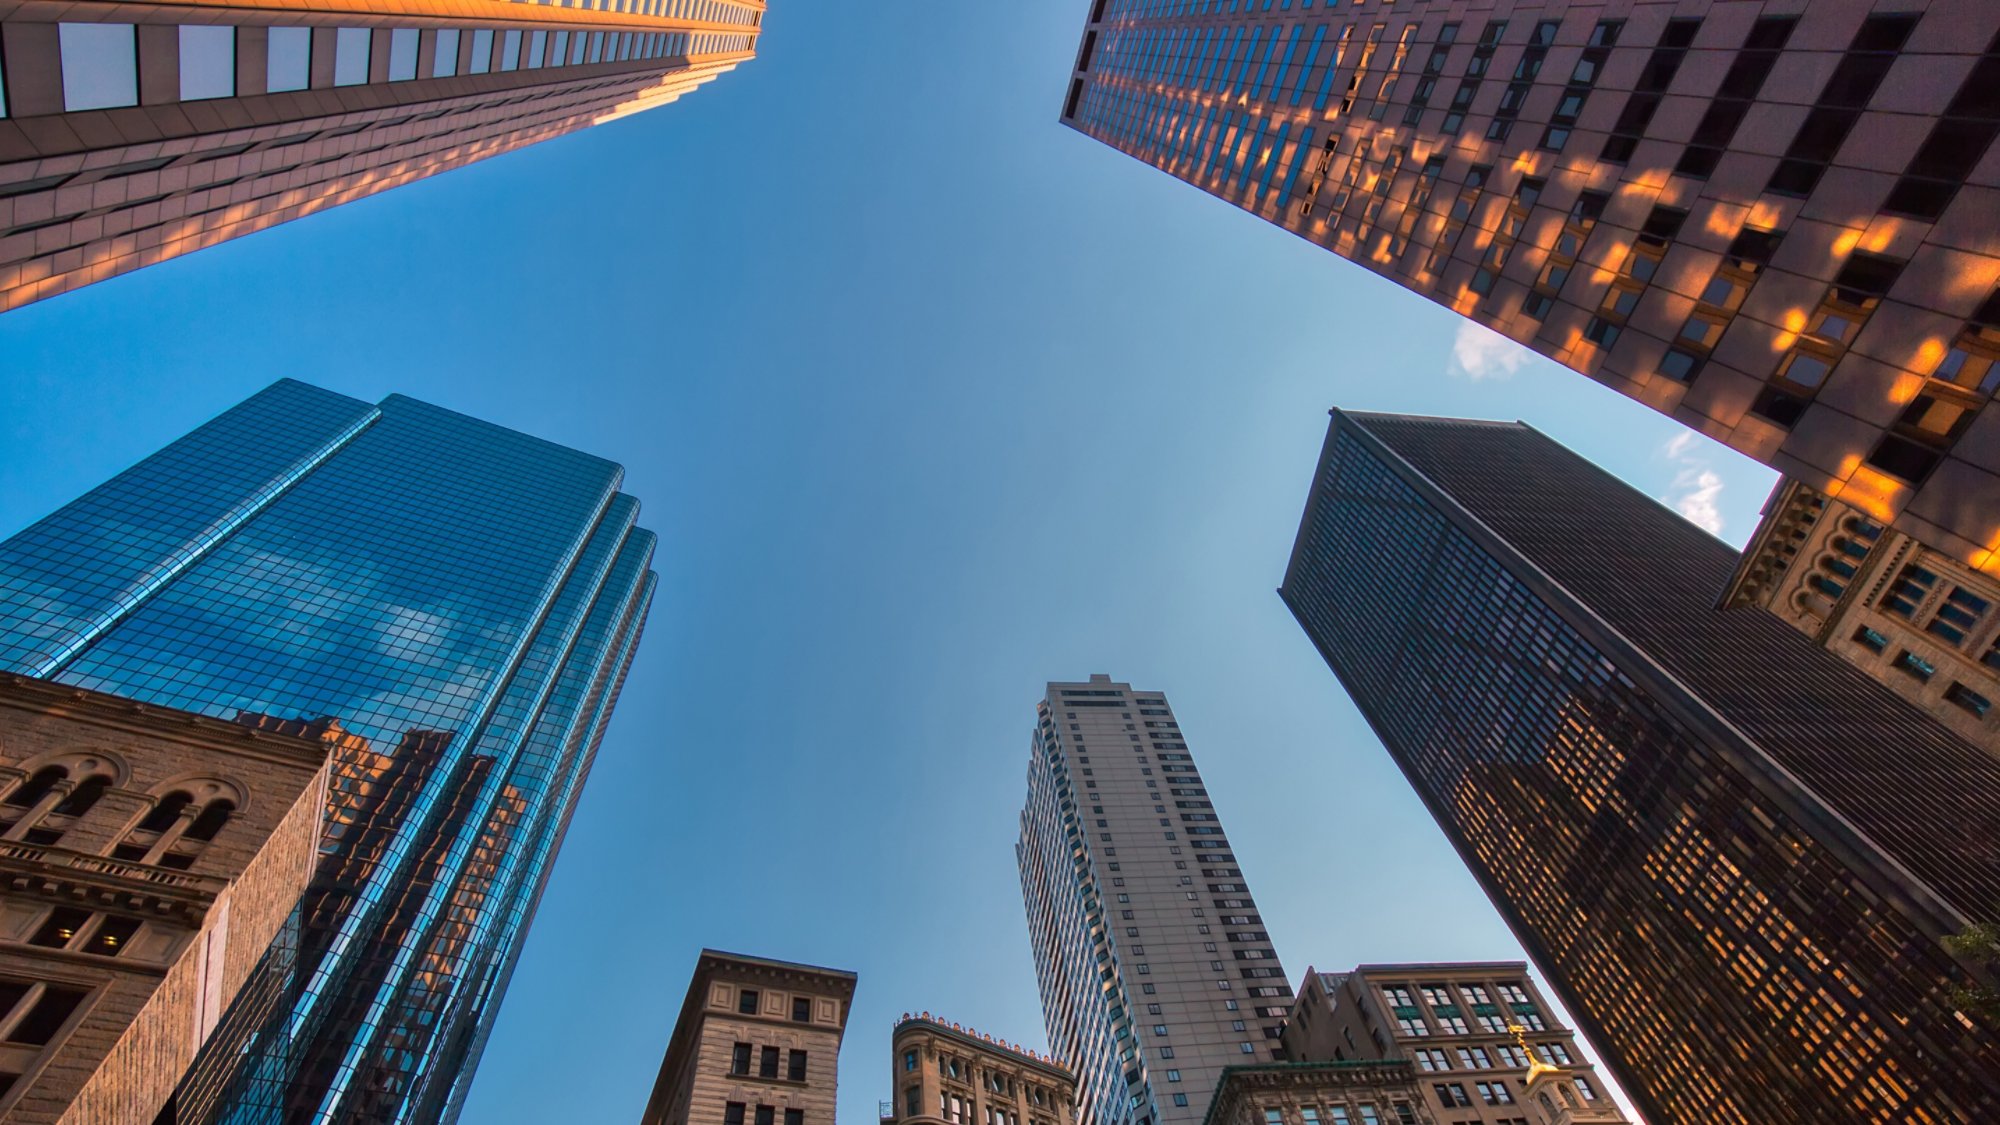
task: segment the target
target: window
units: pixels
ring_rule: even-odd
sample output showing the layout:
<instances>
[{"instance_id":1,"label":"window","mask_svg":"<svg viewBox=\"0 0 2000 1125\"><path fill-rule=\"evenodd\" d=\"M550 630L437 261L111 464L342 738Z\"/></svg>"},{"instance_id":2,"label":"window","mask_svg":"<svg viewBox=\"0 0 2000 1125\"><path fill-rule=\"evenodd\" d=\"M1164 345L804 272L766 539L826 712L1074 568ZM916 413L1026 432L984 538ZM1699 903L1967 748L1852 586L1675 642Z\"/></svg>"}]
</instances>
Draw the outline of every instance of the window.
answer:
<instances>
[{"instance_id":1,"label":"window","mask_svg":"<svg viewBox=\"0 0 2000 1125\"><path fill-rule=\"evenodd\" d=\"M906 1117L915 1117L921 1115L921 1086L910 1086L905 1089L904 1108Z\"/></svg>"},{"instance_id":2,"label":"window","mask_svg":"<svg viewBox=\"0 0 2000 1125\"><path fill-rule=\"evenodd\" d=\"M1440 1083L1434 1085L1433 1089L1439 1103L1447 1107L1468 1106L1472 1103L1463 1084L1457 1083Z\"/></svg>"},{"instance_id":3,"label":"window","mask_svg":"<svg viewBox=\"0 0 2000 1125\"><path fill-rule=\"evenodd\" d=\"M1992 709L1993 703L1985 697L1962 683L1954 682L1945 691L1944 698L1968 713L1978 718L1985 718Z\"/></svg>"},{"instance_id":4,"label":"window","mask_svg":"<svg viewBox=\"0 0 2000 1125\"><path fill-rule=\"evenodd\" d=\"M811 999L803 997L793 998L792 1006L791 1019L796 1022L811 1022L812 1017L811 1010Z\"/></svg>"},{"instance_id":5,"label":"window","mask_svg":"<svg viewBox=\"0 0 2000 1125\"><path fill-rule=\"evenodd\" d=\"M744 1125L746 1107L745 1103L730 1102L725 1104L725 1114L724 1119L725 1125Z\"/></svg>"},{"instance_id":6,"label":"window","mask_svg":"<svg viewBox=\"0 0 2000 1125\"><path fill-rule=\"evenodd\" d=\"M1414 1060L1417 1064L1419 1069L1426 1071L1444 1071L1450 1069L1450 1061L1445 1051L1438 1049L1419 1048L1413 1052Z\"/></svg>"},{"instance_id":7,"label":"window","mask_svg":"<svg viewBox=\"0 0 2000 1125\"><path fill-rule=\"evenodd\" d=\"M747 1075L749 1071L752 1049L749 1043L736 1042L733 1046L730 1073L734 1075Z\"/></svg>"},{"instance_id":8,"label":"window","mask_svg":"<svg viewBox=\"0 0 2000 1125\"><path fill-rule=\"evenodd\" d=\"M765 1046L760 1049L759 1060L759 1077L766 1078L774 1078L778 1076L779 1049L774 1046Z\"/></svg>"},{"instance_id":9,"label":"window","mask_svg":"<svg viewBox=\"0 0 2000 1125\"><path fill-rule=\"evenodd\" d=\"M183 25L178 28L179 81L181 100L199 100L233 96L235 92L235 28L227 26Z\"/></svg>"},{"instance_id":10,"label":"window","mask_svg":"<svg viewBox=\"0 0 2000 1125\"><path fill-rule=\"evenodd\" d=\"M1480 1082L1475 1085L1482 1099L1489 1105L1502 1105L1513 1104L1514 1100L1504 1082L1495 1081L1493 1082Z\"/></svg>"},{"instance_id":11,"label":"window","mask_svg":"<svg viewBox=\"0 0 2000 1125\"><path fill-rule=\"evenodd\" d=\"M135 30L132 24L102 23L60 23L58 30L61 75L65 111L76 111L138 105L138 65Z\"/></svg>"},{"instance_id":12,"label":"window","mask_svg":"<svg viewBox=\"0 0 2000 1125\"><path fill-rule=\"evenodd\" d=\"M756 990L750 989L741 989L739 992L737 1009L740 1014L758 1014L760 993Z\"/></svg>"},{"instance_id":13,"label":"window","mask_svg":"<svg viewBox=\"0 0 2000 1125\"><path fill-rule=\"evenodd\" d=\"M371 31L367 28L337 28L335 36L334 85L338 87L361 85L368 81L370 57Z\"/></svg>"},{"instance_id":14,"label":"window","mask_svg":"<svg viewBox=\"0 0 2000 1125\"><path fill-rule=\"evenodd\" d=\"M1170 1082L1181 1082L1181 1075L1179 1069L1169 1069L1167 1072L1167 1080Z\"/></svg>"},{"instance_id":15,"label":"window","mask_svg":"<svg viewBox=\"0 0 2000 1125\"><path fill-rule=\"evenodd\" d=\"M1185 1107L1189 1105L1187 1094L1177 1092L1172 1095L1173 1104L1178 1107Z\"/></svg>"},{"instance_id":16,"label":"window","mask_svg":"<svg viewBox=\"0 0 2000 1125\"><path fill-rule=\"evenodd\" d=\"M784 1115L784 1125L803 1125L804 1117L803 1109L786 1109Z\"/></svg>"},{"instance_id":17,"label":"window","mask_svg":"<svg viewBox=\"0 0 2000 1125\"><path fill-rule=\"evenodd\" d=\"M904 1063L903 1071L908 1072L916 1070L918 1066L918 1054L914 1051L909 1051L904 1053L903 1059Z\"/></svg>"},{"instance_id":18,"label":"window","mask_svg":"<svg viewBox=\"0 0 2000 1125\"><path fill-rule=\"evenodd\" d=\"M755 1125L775 1125L775 1114L774 1107L767 1105L760 1105L756 1107L754 1119Z\"/></svg>"},{"instance_id":19,"label":"window","mask_svg":"<svg viewBox=\"0 0 2000 1125\"><path fill-rule=\"evenodd\" d=\"M1536 1044L1534 1050L1542 1059L1551 1064L1561 1066L1568 1066L1572 1064L1572 1059L1565 1044L1559 1043Z\"/></svg>"},{"instance_id":20,"label":"window","mask_svg":"<svg viewBox=\"0 0 2000 1125\"><path fill-rule=\"evenodd\" d=\"M1573 1078L1574 1085L1584 1099L1591 1101L1597 1101L1599 1096L1592 1085L1586 1078L1580 1076Z\"/></svg>"},{"instance_id":21,"label":"window","mask_svg":"<svg viewBox=\"0 0 2000 1125\"><path fill-rule=\"evenodd\" d=\"M807 1052L802 1050L790 1050L788 1055L786 1076L788 1080L804 1082L807 1077Z\"/></svg>"}]
</instances>

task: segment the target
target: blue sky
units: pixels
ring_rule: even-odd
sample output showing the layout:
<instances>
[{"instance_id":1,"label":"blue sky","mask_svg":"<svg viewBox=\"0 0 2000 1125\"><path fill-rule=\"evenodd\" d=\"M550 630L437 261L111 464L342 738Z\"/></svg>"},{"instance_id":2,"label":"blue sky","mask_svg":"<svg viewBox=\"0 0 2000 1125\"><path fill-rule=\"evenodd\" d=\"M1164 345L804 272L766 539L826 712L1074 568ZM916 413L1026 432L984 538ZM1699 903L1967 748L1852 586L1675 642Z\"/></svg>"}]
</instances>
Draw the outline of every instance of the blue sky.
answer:
<instances>
[{"instance_id":1,"label":"blue sky","mask_svg":"<svg viewBox=\"0 0 2000 1125\"><path fill-rule=\"evenodd\" d=\"M1044 1042L1012 855L1035 701L1045 680L1101 673L1169 692L1289 971L1383 960L1516 958L1518 947L1275 596L1330 407L1522 419L1742 542L1773 474L1578 375L1471 334L1448 312L1055 124L1085 2L843 4L777 0L757 60L680 102L0 316L0 535L16 530L281 375L371 399L398 391L619 460L662 543L650 628L535 924L467 1109L467 1122L636 1121L702 945L850 968L862 978L843 1058L842 1121L865 1122L885 1095L890 1021L923 1008L1033 1046Z\"/></svg>"}]
</instances>

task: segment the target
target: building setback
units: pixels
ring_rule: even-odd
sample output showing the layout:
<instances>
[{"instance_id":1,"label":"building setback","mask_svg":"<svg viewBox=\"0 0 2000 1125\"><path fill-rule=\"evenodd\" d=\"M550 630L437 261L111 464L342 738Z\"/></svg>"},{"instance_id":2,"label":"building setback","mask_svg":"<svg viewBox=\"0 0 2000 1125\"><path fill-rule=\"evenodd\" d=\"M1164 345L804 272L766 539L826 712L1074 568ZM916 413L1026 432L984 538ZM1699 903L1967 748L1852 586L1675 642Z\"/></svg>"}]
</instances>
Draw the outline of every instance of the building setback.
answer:
<instances>
[{"instance_id":1,"label":"building setback","mask_svg":"<svg viewBox=\"0 0 2000 1125\"><path fill-rule=\"evenodd\" d=\"M764 0L630 0L616 5L572 0L241 0L226 3L0 1L0 283L1 311L514 149L670 102L755 56Z\"/></svg>"},{"instance_id":2,"label":"building setback","mask_svg":"<svg viewBox=\"0 0 2000 1125\"><path fill-rule=\"evenodd\" d=\"M333 757L321 861L307 890L176 1089L161 1120L449 1120L457 1115L550 865L622 685L653 591L653 534L635 526L638 502L618 490L623 471L614 463L396 395L374 405L286 380L269 387L0 545L0 669L319 741Z\"/></svg>"},{"instance_id":3,"label":"building setback","mask_svg":"<svg viewBox=\"0 0 2000 1125\"><path fill-rule=\"evenodd\" d=\"M327 746L313 739L269 733L38 680L0 675L0 867L7 889L0 901L0 1118L17 1125L83 1125L152 1121L180 1075L293 910L317 859L326 799Z\"/></svg>"},{"instance_id":4,"label":"building setback","mask_svg":"<svg viewBox=\"0 0 2000 1125\"><path fill-rule=\"evenodd\" d=\"M1275 1057L1292 992L1166 697L1095 675L1088 682L1050 683L1038 709L1017 857L1051 1053L1077 1078L1079 1125L1199 1125L1224 1066Z\"/></svg>"},{"instance_id":5,"label":"building setback","mask_svg":"<svg viewBox=\"0 0 2000 1125\"><path fill-rule=\"evenodd\" d=\"M1524 962L1365 965L1345 974L1307 972L1284 1035L1286 1054L1300 1061L1406 1060L1414 1066L1413 1079L1434 1118L1451 1125L1626 1125L1626 1119L1605 1090L1580 1045L1542 997Z\"/></svg>"},{"instance_id":6,"label":"building setback","mask_svg":"<svg viewBox=\"0 0 2000 1125\"><path fill-rule=\"evenodd\" d=\"M1054 1060L924 1013L903 1015L892 1033L892 1100L886 1104L880 1121L897 1125L1073 1125L1075 1106L1075 1084L1071 1075Z\"/></svg>"},{"instance_id":7,"label":"building setback","mask_svg":"<svg viewBox=\"0 0 2000 1125\"><path fill-rule=\"evenodd\" d=\"M833 1125L836 1117L838 1056L857 981L852 972L704 949L700 954L641 1125Z\"/></svg>"},{"instance_id":8,"label":"building setback","mask_svg":"<svg viewBox=\"0 0 2000 1125\"><path fill-rule=\"evenodd\" d=\"M2000 1036L1957 1008L1953 994L1992 969L1953 959L1940 942L2000 909L2000 763L1767 612L1713 608L1738 555L1675 514L1524 425L1335 412L1282 590L1285 601L1642 1114L1651 1122L1958 1122L2000 1115Z\"/></svg>"},{"instance_id":9,"label":"building setback","mask_svg":"<svg viewBox=\"0 0 2000 1125\"><path fill-rule=\"evenodd\" d=\"M2000 118L2000 6L1968 0L1915 0L1878 13L1872 0L1609 0L1599 3L1440 0L1240 6L1215 0L1094 0L1062 108L1062 122L1527 345L1985 573L2000 575L2000 292L2000 253L1990 217L2000 210L2000 156L1989 152Z\"/></svg>"}]
</instances>

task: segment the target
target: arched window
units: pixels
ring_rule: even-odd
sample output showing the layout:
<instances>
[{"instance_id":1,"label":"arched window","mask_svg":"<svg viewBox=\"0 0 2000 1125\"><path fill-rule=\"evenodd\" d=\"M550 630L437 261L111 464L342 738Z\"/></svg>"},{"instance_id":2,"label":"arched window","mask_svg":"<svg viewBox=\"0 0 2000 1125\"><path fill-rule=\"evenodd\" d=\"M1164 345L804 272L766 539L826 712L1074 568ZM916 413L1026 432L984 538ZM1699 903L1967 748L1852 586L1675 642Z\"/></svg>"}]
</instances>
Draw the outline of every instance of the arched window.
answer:
<instances>
[{"instance_id":1,"label":"arched window","mask_svg":"<svg viewBox=\"0 0 2000 1125\"><path fill-rule=\"evenodd\" d=\"M82 816L91 810L109 787L112 779L108 775L94 774L77 783L23 833L21 838L29 843L44 846L57 844Z\"/></svg>"},{"instance_id":2,"label":"arched window","mask_svg":"<svg viewBox=\"0 0 2000 1125\"><path fill-rule=\"evenodd\" d=\"M15 809L30 809L40 802L45 795L68 776L68 770L59 766L47 766L14 787L0 803ZM17 820L19 813L6 814Z\"/></svg>"},{"instance_id":3,"label":"arched window","mask_svg":"<svg viewBox=\"0 0 2000 1125\"><path fill-rule=\"evenodd\" d=\"M201 853L224 827L238 806L234 800L225 796L215 796L198 805L196 796L187 790L177 789L161 797L154 807L131 829L113 851L113 858L183 870L191 868ZM210 793L221 787L211 784L205 787Z\"/></svg>"}]
</instances>

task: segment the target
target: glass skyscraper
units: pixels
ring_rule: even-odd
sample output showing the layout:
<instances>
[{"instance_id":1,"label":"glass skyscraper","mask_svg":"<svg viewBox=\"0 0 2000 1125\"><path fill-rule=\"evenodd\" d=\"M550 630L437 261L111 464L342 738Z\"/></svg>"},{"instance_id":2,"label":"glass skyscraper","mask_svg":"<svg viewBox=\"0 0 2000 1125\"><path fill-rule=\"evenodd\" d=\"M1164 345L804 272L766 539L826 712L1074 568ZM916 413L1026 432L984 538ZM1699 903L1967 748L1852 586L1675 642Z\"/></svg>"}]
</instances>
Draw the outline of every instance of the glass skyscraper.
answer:
<instances>
[{"instance_id":1,"label":"glass skyscraper","mask_svg":"<svg viewBox=\"0 0 2000 1125\"><path fill-rule=\"evenodd\" d=\"M1200 1125L1225 1068L1281 1058L1280 1038L1293 994L1180 729L1162 692L1139 690L1099 674L1084 682L1050 684L1039 708L1016 853L1050 1051L1077 1078L1077 1125Z\"/></svg>"},{"instance_id":2,"label":"glass skyscraper","mask_svg":"<svg viewBox=\"0 0 2000 1125\"><path fill-rule=\"evenodd\" d=\"M1956 1122L2000 1119L2000 1029L1958 1001L1958 989L1992 985L1991 968L1949 953L1940 939L2000 917L2000 762L1761 608L1716 609L1738 554L1676 514L1524 425L1335 412L1281 594L1465 861L1649 1122Z\"/></svg>"},{"instance_id":3,"label":"glass skyscraper","mask_svg":"<svg viewBox=\"0 0 2000 1125\"><path fill-rule=\"evenodd\" d=\"M374 405L287 380L261 392L0 545L0 668L266 728L319 736L333 755L327 835L312 886L182 1081L161 1122L416 1122L455 1118L576 799L623 683L654 589L652 533L639 528L617 464L396 395Z\"/></svg>"}]
</instances>

